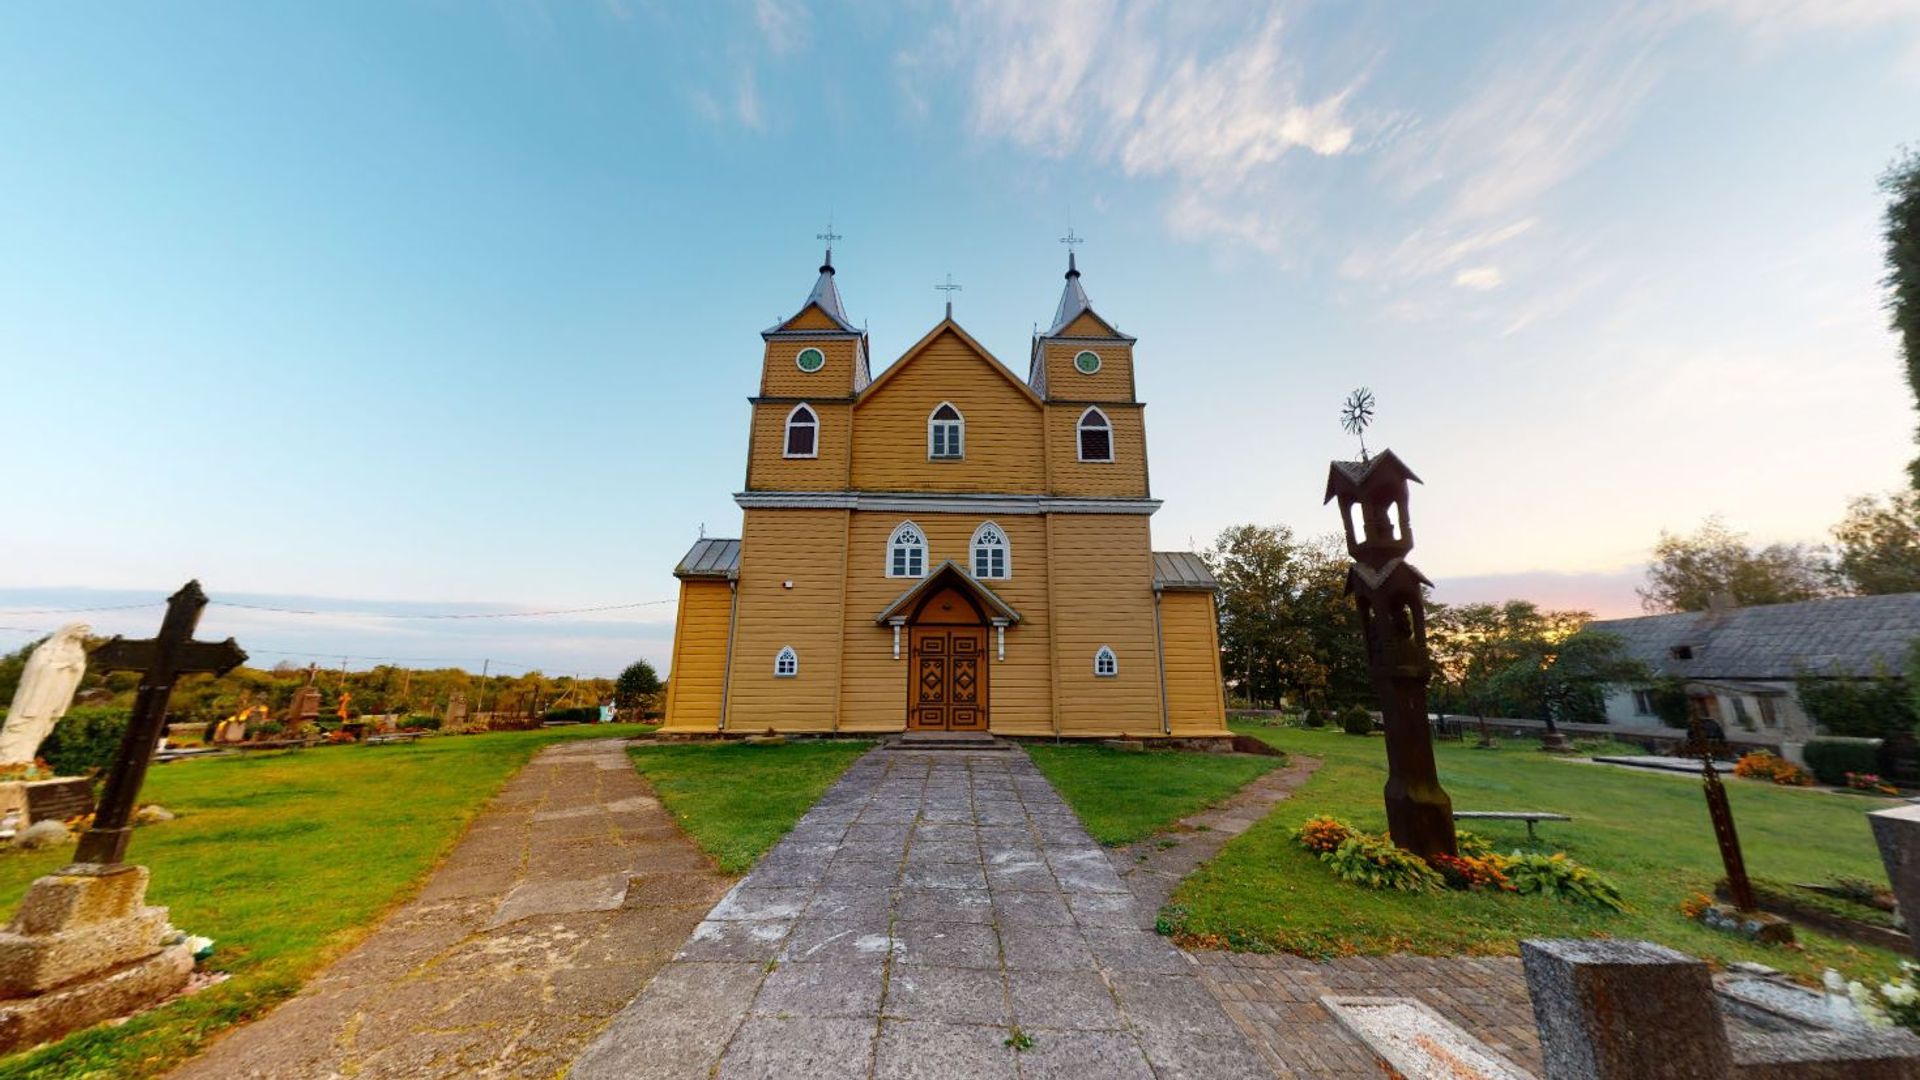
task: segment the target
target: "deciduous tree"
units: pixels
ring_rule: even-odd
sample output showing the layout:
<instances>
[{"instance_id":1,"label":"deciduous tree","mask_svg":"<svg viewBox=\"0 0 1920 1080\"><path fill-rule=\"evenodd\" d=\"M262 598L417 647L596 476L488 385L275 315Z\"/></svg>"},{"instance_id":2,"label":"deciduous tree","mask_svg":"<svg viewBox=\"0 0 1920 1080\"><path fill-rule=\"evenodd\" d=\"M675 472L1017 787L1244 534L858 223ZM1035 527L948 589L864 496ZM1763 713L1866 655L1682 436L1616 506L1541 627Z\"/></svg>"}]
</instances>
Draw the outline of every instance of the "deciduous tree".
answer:
<instances>
[{"instance_id":1,"label":"deciduous tree","mask_svg":"<svg viewBox=\"0 0 1920 1080\"><path fill-rule=\"evenodd\" d=\"M1279 706L1283 701L1314 708L1370 700L1362 634L1344 591L1347 560L1338 541L1330 536L1302 541L1289 528L1247 524L1225 529L1204 556L1222 587L1220 602L1223 667L1249 702Z\"/></svg>"},{"instance_id":2,"label":"deciduous tree","mask_svg":"<svg viewBox=\"0 0 1920 1080\"><path fill-rule=\"evenodd\" d=\"M1737 606L1783 603L1821 597L1832 593L1832 570L1818 549L1807 545L1777 543L1761 548L1750 547L1744 534L1729 529L1718 517L1708 517L1698 531L1688 536L1662 532L1653 550L1653 562L1648 566L1646 587L1636 590L1649 613L1706 610L1716 595L1724 594Z\"/></svg>"},{"instance_id":3,"label":"deciduous tree","mask_svg":"<svg viewBox=\"0 0 1920 1080\"><path fill-rule=\"evenodd\" d=\"M1920 591L1920 491L1892 492L1884 501L1869 496L1852 499L1846 516L1831 530L1836 544L1834 571L1843 589L1854 594L1873 595Z\"/></svg>"},{"instance_id":4,"label":"deciduous tree","mask_svg":"<svg viewBox=\"0 0 1920 1080\"><path fill-rule=\"evenodd\" d=\"M1888 199L1884 220L1887 301L1892 327L1900 341L1909 385L1920 405L1920 151L1909 151L1893 164L1880 180ZM1907 466L1911 484L1920 489L1920 457Z\"/></svg>"}]
</instances>

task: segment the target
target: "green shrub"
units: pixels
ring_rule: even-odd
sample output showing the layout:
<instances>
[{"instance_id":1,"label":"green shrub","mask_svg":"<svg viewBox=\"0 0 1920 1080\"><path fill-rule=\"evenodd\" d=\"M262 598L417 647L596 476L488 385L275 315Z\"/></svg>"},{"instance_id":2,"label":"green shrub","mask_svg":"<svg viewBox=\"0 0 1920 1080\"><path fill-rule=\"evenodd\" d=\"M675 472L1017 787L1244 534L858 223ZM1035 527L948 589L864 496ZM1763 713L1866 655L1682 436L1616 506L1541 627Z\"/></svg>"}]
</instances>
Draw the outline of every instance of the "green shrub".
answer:
<instances>
[{"instance_id":1,"label":"green shrub","mask_svg":"<svg viewBox=\"0 0 1920 1080\"><path fill-rule=\"evenodd\" d=\"M1308 728L1323 728L1326 724L1326 718L1322 711L1310 707L1303 713L1303 725Z\"/></svg>"},{"instance_id":2,"label":"green shrub","mask_svg":"<svg viewBox=\"0 0 1920 1080\"><path fill-rule=\"evenodd\" d=\"M124 737L130 718L130 709L107 706L81 706L69 710L41 745L39 754L60 776L78 776L105 769L110 765Z\"/></svg>"},{"instance_id":3,"label":"green shrub","mask_svg":"<svg viewBox=\"0 0 1920 1080\"><path fill-rule=\"evenodd\" d=\"M1444 887L1444 879L1417 856L1397 847L1384 837L1359 834L1347 839L1336 849L1320 856L1343 881L1374 889L1389 889L1408 892L1423 892Z\"/></svg>"},{"instance_id":4,"label":"green shrub","mask_svg":"<svg viewBox=\"0 0 1920 1080\"><path fill-rule=\"evenodd\" d=\"M1365 706L1353 705L1341 710L1340 719L1343 730L1349 735L1367 735L1373 732L1373 718Z\"/></svg>"},{"instance_id":5,"label":"green shrub","mask_svg":"<svg viewBox=\"0 0 1920 1080\"><path fill-rule=\"evenodd\" d=\"M401 730L439 730L442 726L443 720L439 717L430 715L414 714L400 718L396 726Z\"/></svg>"},{"instance_id":6,"label":"green shrub","mask_svg":"<svg viewBox=\"0 0 1920 1080\"><path fill-rule=\"evenodd\" d=\"M1902 681L1882 673L1867 679L1830 678L1804 673L1797 681L1798 696L1806 712L1829 736L1881 738L1891 735L1913 733L1919 720Z\"/></svg>"},{"instance_id":7,"label":"green shrub","mask_svg":"<svg viewBox=\"0 0 1920 1080\"><path fill-rule=\"evenodd\" d=\"M1877 772L1880 740L1861 738L1815 738L1804 744L1802 754L1809 769L1821 783L1836 786L1845 785L1847 773Z\"/></svg>"},{"instance_id":8,"label":"green shrub","mask_svg":"<svg viewBox=\"0 0 1920 1080\"><path fill-rule=\"evenodd\" d=\"M1536 893L1573 903L1597 904L1617 911L1624 910L1625 904L1616 886L1604 876L1575 862L1562 853L1544 855L1535 853L1515 852L1505 860L1504 871L1518 893Z\"/></svg>"},{"instance_id":9,"label":"green shrub","mask_svg":"<svg viewBox=\"0 0 1920 1080\"><path fill-rule=\"evenodd\" d=\"M598 706L582 706L569 708L550 710L543 716L546 723L597 723L600 715Z\"/></svg>"}]
</instances>

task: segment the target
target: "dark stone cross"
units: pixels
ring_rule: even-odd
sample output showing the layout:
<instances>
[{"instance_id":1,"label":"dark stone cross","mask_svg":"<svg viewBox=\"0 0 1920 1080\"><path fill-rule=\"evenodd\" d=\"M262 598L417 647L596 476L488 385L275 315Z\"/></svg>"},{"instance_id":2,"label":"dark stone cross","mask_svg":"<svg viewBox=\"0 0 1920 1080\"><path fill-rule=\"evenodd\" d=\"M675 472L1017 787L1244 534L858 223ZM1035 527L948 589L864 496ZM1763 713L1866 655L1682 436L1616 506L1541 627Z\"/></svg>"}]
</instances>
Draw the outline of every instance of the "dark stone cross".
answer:
<instances>
[{"instance_id":1,"label":"dark stone cross","mask_svg":"<svg viewBox=\"0 0 1920 1080\"><path fill-rule=\"evenodd\" d=\"M1724 785L1714 765L1715 754L1726 752L1727 744L1723 738L1710 734L1702 717L1696 713L1690 718L1689 735L1681 750L1685 756L1698 756L1702 763L1703 788L1712 826L1726 872L1729 894L1734 905L1743 912L1755 910L1756 904Z\"/></svg>"},{"instance_id":2,"label":"dark stone cross","mask_svg":"<svg viewBox=\"0 0 1920 1080\"><path fill-rule=\"evenodd\" d=\"M170 598L161 628L155 639L127 641L117 636L92 651L88 661L99 671L136 671L142 673L128 728L111 767L93 823L81 839L74 860L78 864L113 865L123 861L131 831L131 821L141 787L164 728L171 692L177 676L194 673L224 674L245 661L248 655L230 638L222 642L200 642L191 638L208 599L197 581L191 581Z\"/></svg>"}]
</instances>

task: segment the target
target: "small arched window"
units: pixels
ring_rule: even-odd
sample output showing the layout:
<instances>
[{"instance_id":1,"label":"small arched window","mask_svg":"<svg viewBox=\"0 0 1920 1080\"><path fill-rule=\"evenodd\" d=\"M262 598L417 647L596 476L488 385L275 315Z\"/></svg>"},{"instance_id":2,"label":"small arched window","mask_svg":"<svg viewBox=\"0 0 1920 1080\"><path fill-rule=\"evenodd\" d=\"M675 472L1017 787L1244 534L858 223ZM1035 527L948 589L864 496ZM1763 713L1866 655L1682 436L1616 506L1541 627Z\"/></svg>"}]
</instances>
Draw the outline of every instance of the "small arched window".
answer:
<instances>
[{"instance_id":1,"label":"small arched window","mask_svg":"<svg viewBox=\"0 0 1920 1080\"><path fill-rule=\"evenodd\" d=\"M784 447L784 456L788 458L817 458L819 421L817 416L809 406L803 403L795 406L786 419Z\"/></svg>"},{"instance_id":2,"label":"small arched window","mask_svg":"<svg viewBox=\"0 0 1920 1080\"><path fill-rule=\"evenodd\" d=\"M1084 462L1110 462L1114 461L1111 424L1106 415L1095 407L1089 407L1082 415L1078 423L1078 458Z\"/></svg>"},{"instance_id":3,"label":"small arched window","mask_svg":"<svg viewBox=\"0 0 1920 1080\"><path fill-rule=\"evenodd\" d=\"M989 521L981 524L974 533L971 542L973 576L982 579L1002 579L1010 577L1010 554L1008 542L1003 531L996 523Z\"/></svg>"},{"instance_id":4,"label":"small arched window","mask_svg":"<svg viewBox=\"0 0 1920 1080\"><path fill-rule=\"evenodd\" d=\"M774 663L774 676L779 677L796 677L798 668L797 652L790 646L784 646L779 650Z\"/></svg>"},{"instance_id":5,"label":"small arched window","mask_svg":"<svg viewBox=\"0 0 1920 1080\"><path fill-rule=\"evenodd\" d=\"M1117 656L1110 647L1102 645L1095 654L1093 667L1095 675L1099 677L1112 677L1117 676Z\"/></svg>"},{"instance_id":6,"label":"small arched window","mask_svg":"<svg viewBox=\"0 0 1920 1080\"><path fill-rule=\"evenodd\" d=\"M924 576L926 563L926 540L923 532L913 522L902 522L894 531L889 540L887 576L892 577L918 578Z\"/></svg>"},{"instance_id":7,"label":"small arched window","mask_svg":"<svg viewBox=\"0 0 1920 1080\"><path fill-rule=\"evenodd\" d=\"M958 459L964 457L964 420L959 411L949 403L942 403L931 414L928 423L928 453L930 459Z\"/></svg>"}]
</instances>

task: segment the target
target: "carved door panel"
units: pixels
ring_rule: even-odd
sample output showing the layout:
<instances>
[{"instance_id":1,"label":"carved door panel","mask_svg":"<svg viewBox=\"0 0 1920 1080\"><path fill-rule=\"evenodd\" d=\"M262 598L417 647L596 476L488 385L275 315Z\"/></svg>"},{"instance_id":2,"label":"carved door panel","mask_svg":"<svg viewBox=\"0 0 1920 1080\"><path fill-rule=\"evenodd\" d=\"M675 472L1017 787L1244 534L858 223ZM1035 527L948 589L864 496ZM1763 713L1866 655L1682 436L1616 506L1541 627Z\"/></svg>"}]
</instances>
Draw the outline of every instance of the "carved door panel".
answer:
<instances>
[{"instance_id":1,"label":"carved door panel","mask_svg":"<svg viewBox=\"0 0 1920 1080\"><path fill-rule=\"evenodd\" d=\"M914 627L910 636L911 682L909 689L908 729L913 730L944 730L985 731L988 725L987 696L988 669L985 660L985 629L976 627Z\"/></svg>"}]
</instances>

